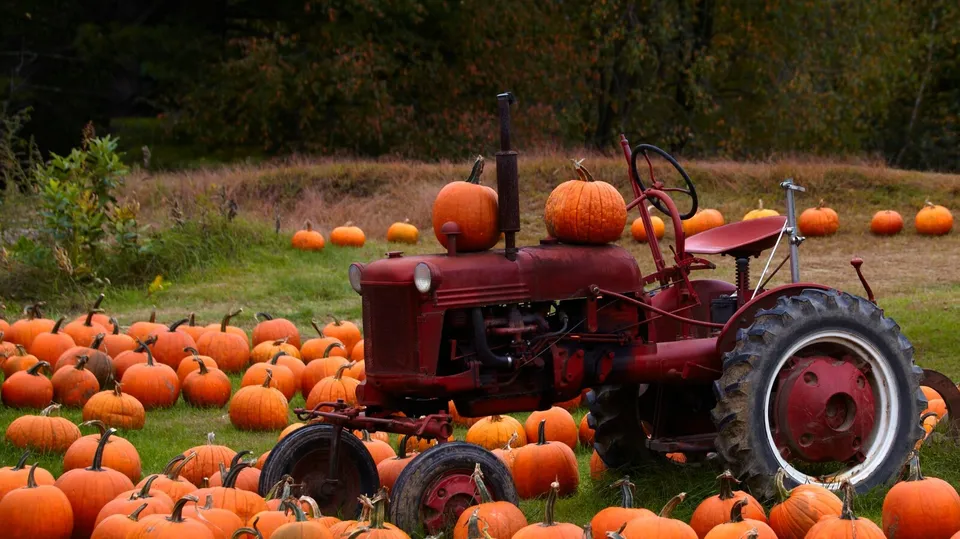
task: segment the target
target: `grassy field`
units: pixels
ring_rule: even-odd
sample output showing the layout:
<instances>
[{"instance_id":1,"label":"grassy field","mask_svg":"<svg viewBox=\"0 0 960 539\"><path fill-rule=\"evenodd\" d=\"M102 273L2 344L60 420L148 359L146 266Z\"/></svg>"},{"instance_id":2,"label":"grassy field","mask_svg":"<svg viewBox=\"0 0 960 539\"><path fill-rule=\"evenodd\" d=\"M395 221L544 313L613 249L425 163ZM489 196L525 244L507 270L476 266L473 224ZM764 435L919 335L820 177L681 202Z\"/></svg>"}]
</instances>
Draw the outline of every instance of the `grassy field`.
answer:
<instances>
[{"instance_id":1,"label":"grassy field","mask_svg":"<svg viewBox=\"0 0 960 539\"><path fill-rule=\"evenodd\" d=\"M130 194L142 200L146 216L163 227L167 208L162 201L178 195L190 201L223 184L241 203L241 218L264 227L273 220L272 204L281 201L291 209L284 217L284 231L228 258L205 252L203 264L169 277L167 289L148 296L145 286L108 288L104 307L125 325L147 317L154 307L163 323L194 313L202 323L216 322L226 311L244 306L244 315L233 322L248 329L254 326L253 312L264 311L293 320L305 335L311 335L310 318L324 321L328 313L355 320L360 319L360 301L346 280L349 262L372 260L397 247L379 240L387 222L408 215L423 228L435 188L448 178L462 176L464 166L319 162L283 168L237 169L143 178L130 186ZM841 215L841 233L829 239L808 240L800 250L803 279L824 282L860 295L863 291L848 261L854 255L866 259L864 270L888 315L896 319L915 346L918 363L960 379L960 366L955 357L960 341L960 234L924 239L912 234L910 214L927 197L956 202L960 188L958 177L871 169L861 166L804 164L748 165L738 168L722 163L694 163L690 168L707 206L720 208L734 221L762 195L770 208L781 206L779 191L768 188L777 178L792 175L814 187L800 207L827 193ZM197 411L180 404L170 409L149 412L145 430L121 433L140 449L145 474L158 472L171 456L204 441L206 432L214 431L220 443L260 454L275 444L275 433L259 434L240 432L231 426L225 410ZM700 499L715 493L714 477L722 470L711 465L685 466L663 463L632 472L638 488L637 503L656 510L674 493L685 490L689 496L676 515L686 519ZM341 249L329 245L322 253L302 253L288 249L288 229L307 216L327 227L350 218L367 226L369 241L362 249ZM564 160L552 157L522 163L521 178L536 178L523 186L525 243L533 243L544 231L538 214L549 183L564 176ZM583 524L597 511L615 500L616 492L606 487L615 477L595 484L588 478L588 450L579 449L582 482L578 495L561 501L556 514L562 520ZM956 442L941 433L935 435L923 450L925 472L960 484ZM877 239L865 232L870 213L882 207L899 208L909 222L906 232L895 238ZM84 301L73 293L47 299L51 314L78 314ZM878 521L883 491L859 498L858 510ZM596 157L598 175L611 180L622 172L618 160ZM633 252L645 273L653 267L646 247L625 239L621 243ZM431 230L425 229L419 246L403 248L410 253L437 251ZM732 279L732 261L716 257L717 271L699 276ZM15 463L19 451L5 443L0 444L0 465ZM542 516L540 501L524 501L522 507L531 522ZM43 455L39 462L56 474L60 468L59 456ZM0 428L4 428L22 412L0 408ZM79 422L79 413L70 411L64 415ZM574 414L577 421L587 412L583 408ZM203 211L188 205L187 212ZM763 264L756 264L754 279Z\"/></svg>"}]
</instances>

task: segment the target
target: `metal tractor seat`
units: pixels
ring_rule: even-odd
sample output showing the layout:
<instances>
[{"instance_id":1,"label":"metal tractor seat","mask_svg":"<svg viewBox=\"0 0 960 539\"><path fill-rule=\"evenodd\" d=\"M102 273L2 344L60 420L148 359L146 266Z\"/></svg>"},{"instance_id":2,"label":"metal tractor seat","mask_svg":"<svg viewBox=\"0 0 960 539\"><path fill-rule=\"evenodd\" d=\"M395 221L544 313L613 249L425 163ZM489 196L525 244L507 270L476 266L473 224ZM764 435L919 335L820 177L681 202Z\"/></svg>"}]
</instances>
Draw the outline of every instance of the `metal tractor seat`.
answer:
<instances>
[{"instance_id":1,"label":"metal tractor seat","mask_svg":"<svg viewBox=\"0 0 960 539\"><path fill-rule=\"evenodd\" d=\"M774 216L731 223L699 233L686 239L684 249L687 253L709 255L729 255L735 258L757 257L761 252L774 246L787 220L786 216Z\"/></svg>"}]
</instances>

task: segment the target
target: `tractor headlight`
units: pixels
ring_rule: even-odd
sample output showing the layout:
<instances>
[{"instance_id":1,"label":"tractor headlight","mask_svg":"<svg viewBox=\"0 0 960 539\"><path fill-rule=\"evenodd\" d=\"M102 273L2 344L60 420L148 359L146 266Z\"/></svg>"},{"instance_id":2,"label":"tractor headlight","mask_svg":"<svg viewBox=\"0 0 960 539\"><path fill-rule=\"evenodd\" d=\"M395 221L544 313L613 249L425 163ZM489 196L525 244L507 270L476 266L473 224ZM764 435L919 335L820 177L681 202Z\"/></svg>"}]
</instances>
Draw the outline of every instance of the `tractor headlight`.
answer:
<instances>
[{"instance_id":1,"label":"tractor headlight","mask_svg":"<svg viewBox=\"0 0 960 539\"><path fill-rule=\"evenodd\" d=\"M414 273L414 284L418 291L424 294L429 293L431 290L433 282L433 276L430 268L426 263L422 262L415 266Z\"/></svg>"},{"instance_id":2,"label":"tractor headlight","mask_svg":"<svg viewBox=\"0 0 960 539\"><path fill-rule=\"evenodd\" d=\"M358 294L362 294L361 281L363 266L357 263L353 263L349 268L348 273L348 278L351 286Z\"/></svg>"}]
</instances>

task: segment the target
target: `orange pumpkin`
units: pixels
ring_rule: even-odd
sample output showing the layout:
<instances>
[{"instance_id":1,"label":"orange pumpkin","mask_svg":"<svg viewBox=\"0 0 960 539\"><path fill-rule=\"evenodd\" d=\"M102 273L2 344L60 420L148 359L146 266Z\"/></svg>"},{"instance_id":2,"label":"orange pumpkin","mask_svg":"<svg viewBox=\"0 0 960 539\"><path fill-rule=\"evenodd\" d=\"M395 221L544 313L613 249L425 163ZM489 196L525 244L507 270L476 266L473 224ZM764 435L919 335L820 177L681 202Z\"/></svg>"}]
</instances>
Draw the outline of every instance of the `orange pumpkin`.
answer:
<instances>
[{"instance_id":1,"label":"orange pumpkin","mask_svg":"<svg viewBox=\"0 0 960 539\"><path fill-rule=\"evenodd\" d=\"M839 516L842 509L842 501L832 492L818 485L808 484L802 484L789 491L784 486L785 473L781 468L775 476L775 483L780 502L771 509L769 516L769 525L779 539L803 539L811 528L824 516Z\"/></svg>"},{"instance_id":2,"label":"orange pumpkin","mask_svg":"<svg viewBox=\"0 0 960 539\"><path fill-rule=\"evenodd\" d=\"M88 312L86 316L73 321L64 326L63 331L73 339L77 346L84 346L89 347L97 335L110 333L107 328L93 320L94 315L101 311L97 309L93 309Z\"/></svg>"},{"instance_id":3,"label":"orange pumpkin","mask_svg":"<svg viewBox=\"0 0 960 539\"><path fill-rule=\"evenodd\" d=\"M579 441L581 445L588 448L592 448L594 444L595 434L594 430L589 425L589 414L585 414L582 419L579 426L578 433Z\"/></svg>"},{"instance_id":4,"label":"orange pumpkin","mask_svg":"<svg viewBox=\"0 0 960 539\"><path fill-rule=\"evenodd\" d=\"M835 234L839 227L839 218L835 211L825 206L825 202L821 199L818 205L814 208L809 208L802 212L797 222L800 232L806 236L825 236Z\"/></svg>"},{"instance_id":5,"label":"orange pumpkin","mask_svg":"<svg viewBox=\"0 0 960 539\"><path fill-rule=\"evenodd\" d=\"M298 350L301 345L301 341L299 331L295 325L289 320L282 318L276 318L265 312L258 312L254 314L258 322L254 329L252 335L252 344L255 346L263 342L269 341L286 340L284 341Z\"/></svg>"},{"instance_id":6,"label":"orange pumpkin","mask_svg":"<svg viewBox=\"0 0 960 539\"><path fill-rule=\"evenodd\" d=\"M319 336L305 341L300 349L301 357L306 364L320 358L331 356L349 357L349 354L343 344L338 338L325 336L323 331L319 326L317 320L311 320L311 325L315 329ZM335 343L341 346L338 348L330 348Z\"/></svg>"},{"instance_id":7,"label":"orange pumpkin","mask_svg":"<svg viewBox=\"0 0 960 539\"><path fill-rule=\"evenodd\" d=\"M331 314L332 322L328 323L323 329L322 333L327 336L335 338L342 342L346 352L346 356L350 356L354 347L363 339L359 328L353 322L340 320L335 316Z\"/></svg>"},{"instance_id":8,"label":"orange pumpkin","mask_svg":"<svg viewBox=\"0 0 960 539\"><path fill-rule=\"evenodd\" d=\"M880 235L896 235L903 229L903 221L902 217L898 212L889 210L883 210L875 213L870 222L870 229L873 234Z\"/></svg>"},{"instance_id":9,"label":"orange pumpkin","mask_svg":"<svg viewBox=\"0 0 960 539\"><path fill-rule=\"evenodd\" d=\"M179 326L176 330L189 334L196 342L208 329L206 326L196 325L195 314L191 312L187 319L187 323Z\"/></svg>"},{"instance_id":10,"label":"orange pumpkin","mask_svg":"<svg viewBox=\"0 0 960 539\"><path fill-rule=\"evenodd\" d=\"M208 331L201 336L195 347L200 354L208 356L214 359L220 369L228 373L241 372L248 365L250 358L250 350L245 333L241 337L237 332L229 330L229 322L231 318L241 313L242 309L226 314L216 331Z\"/></svg>"},{"instance_id":11,"label":"orange pumpkin","mask_svg":"<svg viewBox=\"0 0 960 539\"><path fill-rule=\"evenodd\" d=\"M886 539L883 531L874 523L868 519L856 517L853 511L853 506L855 497L854 488L849 482L845 482L842 488L845 494L840 517L829 515L822 518L812 527L804 539Z\"/></svg>"},{"instance_id":12,"label":"orange pumpkin","mask_svg":"<svg viewBox=\"0 0 960 539\"><path fill-rule=\"evenodd\" d=\"M243 430L280 430L287 425L288 407L288 401L281 392L270 386L273 375L271 370L267 368L265 377L261 385L243 387L236 392L229 403L229 412L231 423L237 428Z\"/></svg>"},{"instance_id":13,"label":"orange pumpkin","mask_svg":"<svg viewBox=\"0 0 960 539\"><path fill-rule=\"evenodd\" d=\"M82 408L82 416L85 422L96 419L101 421L108 426L121 428L127 430L138 430L143 428L145 421L145 410L143 406L135 397L122 393L121 388L121 383L116 383L113 390L104 390L93 395Z\"/></svg>"},{"instance_id":14,"label":"orange pumpkin","mask_svg":"<svg viewBox=\"0 0 960 539\"><path fill-rule=\"evenodd\" d=\"M14 466L0 468L0 500L8 493L16 489L21 488L27 485L29 473L33 468L25 468L26 462L31 455L30 450L24 451L19 460ZM53 485L55 480L50 472L44 469L35 466L34 474L36 483L40 485Z\"/></svg>"},{"instance_id":15,"label":"orange pumpkin","mask_svg":"<svg viewBox=\"0 0 960 539\"><path fill-rule=\"evenodd\" d=\"M492 188L479 184L484 168L483 156L477 156L469 176L465 181L454 181L444 186L436 196L432 210L432 223L435 236L443 248L448 248L448 236L442 232L442 228L448 221L458 224L460 234L456 237L456 249L462 252L472 252L488 250L498 242L500 236L497 193Z\"/></svg>"},{"instance_id":16,"label":"orange pumpkin","mask_svg":"<svg viewBox=\"0 0 960 539\"><path fill-rule=\"evenodd\" d=\"M517 420L510 416L493 415L479 420L467 431L465 441L478 445L492 451L506 445L508 441L513 440L515 448L526 445L528 440L524 426ZM517 435L516 439L512 440L515 433Z\"/></svg>"},{"instance_id":17,"label":"orange pumpkin","mask_svg":"<svg viewBox=\"0 0 960 539\"><path fill-rule=\"evenodd\" d=\"M36 356L29 354L23 346L19 344L15 346L15 353L8 355L6 359L2 363L5 379L11 377L14 373L27 370L41 361Z\"/></svg>"},{"instance_id":18,"label":"orange pumpkin","mask_svg":"<svg viewBox=\"0 0 960 539\"><path fill-rule=\"evenodd\" d=\"M513 474L513 467L515 462L516 454L512 445L518 440L519 436L517 432L514 432L503 447L491 450L492 453L504 463L509 471Z\"/></svg>"},{"instance_id":19,"label":"orange pumpkin","mask_svg":"<svg viewBox=\"0 0 960 539\"><path fill-rule=\"evenodd\" d=\"M178 455L169 461L160 475L155 478L152 488L163 492L169 496L171 500L176 500L196 490L196 486L184 478L180 475L185 465L197 456L196 452L191 452L186 456L182 455ZM147 480L143 480L135 486L138 488L142 488Z\"/></svg>"},{"instance_id":20,"label":"orange pumpkin","mask_svg":"<svg viewBox=\"0 0 960 539\"><path fill-rule=\"evenodd\" d=\"M39 416L25 415L17 418L6 428L5 439L14 446L22 449L31 448L41 452L52 452L63 453L69 448L71 444L81 437L80 429L66 418L51 416L53 412L60 409L60 404L53 404L41 411Z\"/></svg>"},{"instance_id":21,"label":"orange pumpkin","mask_svg":"<svg viewBox=\"0 0 960 539\"><path fill-rule=\"evenodd\" d=\"M197 498L190 496L185 496L175 502L172 512L168 515L156 514L142 518L133 532L129 535L127 539L178 539L188 537L192 539L217 539L215 535L205 524L198 520L183 518L182 512L187 503L196 502Z\"/></svg>"},{"instance_id":22,"label":"orange pumpkin","mask_svg":"<svg viewBox=\"0 0 960 539\"><path fill-rule=\"evenodd\" d=\"M182 385L182 391L185 401L189 404L196 407L210 407L221 408L229 402L232 389L232 383L225 373L216 368L209 369L200 355L191 359L198 365L198 370L192 372L187 376Z\"/></svg>"},{"instance_id":23,"label":"orange pumpkin","mask_svg":"<svg viewBox=\"0 0 960 539\"><path fill-rule=\"evenodd\" d=\"M748 499L744 498L735 502L731 509L730 520L713 528L705 535L704 539L725 539L731 537L739 538L746 533L755 530L758 538L765 539L778 539L777 534L764 522L757 520L746 518L742 515L742 510L748 503Z\"/></svg>"},{"instance_id":24,"label":"orange pumpkin","mask_svg":"<svg viewBox=\"0 0 960 539\"><path fill-rule=\"evenodd\" d=\"M184 479L198 486L204 478L208 478L218 471L221 464L226 465L232 460L236 453L233 449L226 446L215 444L215 434L211 431L207 436L206 443L192 448L183 453L184 457L192 452L196 453L196 457L184 466L180 472Z\"/></svg>"},{"instance_id":25,"label":"orange pumpkin","mask_svg":"<svg viewBox=\"0 0 960 539\"><path fill-rule=\"evenodd\" d=\"M50 332L55 324L54 320L43 318L42 307L45 304L41 302L27 306L24 311L26 318L18 320L12 324L7 332L6 339L10 342L21 345L26 349L30 348L35 337L41 333Z\"/></svg>"},{"instance_id":26,"label":"orange pumpkin","mask_svg":"<svg viewBox=\"0 0 960 539\"><path fill-rule=\"evenodd\" d=\"M235 484L242 470L250 466L248 462L239 462L229 470L223 480L222 486L201 488L193 492L190 496L206 499L207 494L213 497L212 506L231 511L245 521L249 520L252 516L261 511L269 510L265 500L256 493L235 488Z\"/></svg>"},{"instance_id":27,"label":"orange pumpkin","mask_svg":"<svg viewBox=\"0 0 960 539\"><path fill-rule=\"evenodd\" d=\"M128 335L136 340L146 340L152 332L164 328L164 325L156 322L156 310L153 309L148 320L146 321L138 321L131 324L126 333Z\"/></svg>"},{"instance_id":28,"label":"orange pumpkin","mask_svg":"<svg viewBox=\"0 0 960 539\"><path fill-rule=\"evenodd\" d=\"M452 400L448 402L448 411L452 418L452 422L456 425L470 427L480 420L482 418L468 417L461 416L458 412L453 401ZM362 347L362 341L360 345Z\"/></svg>"},{"instance_id":29,"label":"orange pumpkin","mask_svg":"<svg viewBox=\"0 0 960 539\"><path fill-rule=\"evenodd\" d=\"M215 361L212 357L200 355L196 348L188 347L183 350L191 355L185 356L177 369L177 376L182 386L188 375L199 370L201 362L209 370L213 370L219 368Z\"/></svg>"},{"instance_id":30,"label":"orange pumpkin","mask_svg":"<svg viewBox=\"0 0 960 539\"><path fill-rule=\"evenodd\" d=\"M528 525L520 529L513 535L513 539L582 539L583 531L580 527L569 523L555 523L554 508L561 488L559 483L555 481L549 485L548 496L545 505L544 519L541 523Z\"/></svg>"},{"instance_id":31,"label":"orange pumpkin","mask_svg":"<svg viewBox=\"0 0 960 539\"><path fill-rule=\"evenodd\" d=\"M86 369L93 373L96 377L101 390L112 388L115 380L115 369L111 358L103 351L102 340L106 334L98 334L89 347L81 346L73 347L62 354L54 366L54 372L70 366L75 366L80 356L87 356Z\"/></svg>"},{"instance_id":32,"label":"orange pumpkin","mask_svg":"<svg viewBox=\"0 0 960 539\"><path fill-rule=\"evenodd\" d=\"M206 495L203 507L198 502L184 507L182 514L186 518L198 520L207 525L210 529L216 533L215 526L227 538L232 537L236 531L242 528L244 524L240 517L231 511L214 507L213 504L213 497L210 495Z\"/></svg>"},{"instance_id":33,"label":"orange pumpkin","mask_svg":"<svg viewBox=\"0 0 960 539\"><path fill-rule=\"evenodd\" d=\"M114 514L104 519L96 526L90 539L125 539L134 533L139 523L140 516L150 505L146 503L142 503L129 514Z\"/></svg>"},{"instance_id":34,"label":"orange pumpkin","mask_svg":"<svg viewBox=\"0 0 960 539\"><path fill-rule=\"evenodd\" d=\"M0 388L0 393L4 405L13 408L29 408L42 409L51 403L54 395L54 389L52 383L41 371L50 371L50 364L42 360L25 371L18 371L5 380Z\"/></svg>"},{"instance_id":35,"label":"orange pumpkin","mask_svg":"<svg viewBox=\"0 0 960 539\"><path fill-rule=\"evenodd\" d=\"M686 497L686 493L681 493L668 501L657 517L641 518L630 520L619 533L624 539L668 538L673 539L697 539L698 535L692 528L682 521L671 518L672 512Z\"/></svg>"},{"instance_id":36,"label":"orange pumpkin","mask_svg":"<svg viewBox=\"0 0 960 539\"><path fill-rule=\"evenodd\" d=\"M280 351L271 360L265 363L255 363L247 369L242 378L240 387L258 386L263 384L267 377L267 373L271 373L270 386L280 391L288 401L296 394L297 387L296 380L291 370L285 366L277 364L277 360L282 356L284 352Z\"/></svg>"},{"instance_id":37,"label":"orange pumpkin","mask_svg":"<svg viewBox=\"0 0 960 539\"><path fill-rule=\"evenodd\" d=\"M491 537L512 537L528 525L527 519L519 508L511 503L503 501L494 501L483 480L483 475L479 464L477 464L471 477L476 488L480 504L471 506L462 512L453 530L453 539L470 539L470 520L478 520L483 522L486 532Z\"/></svg>"},{"instance_id":38,"label":"orange pumpkin","mask_svg":"<svg viewBox=\"0 0 960 539\"><path fill-rule=\"evenodd\" d=\"M110 332L104 338L103 343L103 347L107 354L114 357L125 351L131 351L137 348L138 344L135 339L125 334L119 332L120 327L115 317L110 319L110 324L113 329L108 328Z\"/></svg>"},{"instance_id":39,"label":"orange pumpkin","mask_svg":"<svg viewBox=\"0 0 960 539\"><path fill-rule=\"evenodd\" d=\"M763 203L762 199L759 199L757 208L748 212L743 218L744 221L756 219L766 217L777 216L781 215L775 210L769 209L765 209Z\"/></svg>"},{"instance_id":40,"label":"orange pumpkin","mask_svg":"<svg viewBox=\"0 0 960 539\"><path fill-rule=\"evenodd\" d=\"M52 365L54 365L62 354L76 345L71 336L60 330L65 318L61 317L50 331L38 334L34 339L29 349L29 353L41 361L46 361Z\"/></svg>"},{"instance_id":41,"label":"orange pumpkin","mask_svg":"<svg viewBox=\"0 0 960 539\"><path fill-rule=\"evenodd\" d=\"M115 378L121 380L127 369L136 364L145 364L147 360L146 350L153 341L149 338L145 341L137 341L138 345L134 350L121 352L117 356L113 358L113 363L115 370Z\"/></svg>"},{"instance_id":42,"label":"orange pumpkin","mask_svg":"<svg viewBox=\"0 0 960 539\"><path fill-rule=\"evenodd\" d=\"M151 490L153 482L159 475L150 475L145 481L142 487L132 489L121 493L103 507L98 514L94 527L98 527L106 519L115 515L125 515L143 505L148 506L141 511L139 515L146 516L153 514L169 514L173 507L173 502L167 494L159 490Z\"/></svg>"},{"instance_id":43,"label":"orange pumpkin","mask_svg":"<svg viewBox=\"0 0 960 539\"><path fill-rule=\"evenodd\" d=\"M631 235L634 240L638 242L647 242L648 238L646 229L644 226L642 218L636 218L631 225ZM651 215L650 218L652 227L656 238L661 240L664 236L665 232L665 225L663 221L659 216ZM652 206L647 210L652 212Z\"/></svg>"},{"instance_id":44,"label":"orange pumpkin","mask_svg":"<svg viewBox=\"0 0 960 539\"><path fill-rule=\"evenodd\" d=\"M178 331L179 326L187 322L187 319L181 319L162 329L157 329L149 335L155 337L154 343L149 346L157 362L172 368L175 373L184 357L183 349L187 348L198 348L197 344L191 336L185 332Z\"/></svg>"},{"instance_id":45,"label":"orange pumpkin","mask_svg":"<svg viewBox=\"0 0 960 539\"><path fill-rule=\"evenodd\" d=\"M936 205L928 200L925 205L917 214L915 220L915 227L917 232L922 235L944 235L948 233L952 230L953 222L953 217L950 211L946 208L940 205Z\"/></svg>"},{"instance_id":46,"label":"orange pumpkin","mask_svg":"<svg viewBox=\"0 0 960 539\"><path fill-rule=\"evenodd\" d=\"M633 507L633 494L634 484L630 482L628 475L613 484L610 488L619 488L621 492L621 505L617 507L607 507L596 514L590 521L592 531L600 537L607 537L607 533L619 530L628 522L636 518L642 518L657 517L653 512L646 509Z\"/></svg>"},{"instance_id":47,"label":"orange pumpkin","mask_svg":"<svg viewBox=\"0 0 960 539\"><path fill-rule=\"evenodd\" d=\"M397 478L403 470L419 453L407 453L406 447L406 443L411 435L406 435L401 438L399 445L399 453L392 457L387 458L377 462L377 468L381 486L385 487L392 490Z\"/></svg>"},{"instance_id":48,"label":"orange pumpkin","mask_svg":"<svg viewBox=\"0 0 960 539\"><path fill-rule=\"evenodd\" d=\"M353 404L357 403L356 392L360 382L352 378L347 378L343 376L344 372L352 363L348 363L340 366L332 377L327 377L317 382L310 392L306 400L306 408L311 409L315 409L320 402L336 402L339 398L348 404ZM331 407L326 406L319 409L322 411L332 411Z\"/></svg>"},{"instance_id":49,"label":"orange pumpkin","mask_svg":"<svg viewBox=\"0 0 960 539\"><path fill-rule=\"evenodd\" d=\"M547 441L545 434L546 420L541 420L538 429L537 442L526 445L515 450L516 454L513 470L513 474L519 496L526 499L550 492L550 482L554 480L559 481L560 495L575 494L579 481L579 473L575 456L572 449L563 443Z\"/></svg>"},{"instance_id":50,"label":"orange pumpkin","mask_svg":"<svg viewBox=\"0 0 960 539\"><path fill-rule=\"evenodd\" d=\"M334 228L330 234L330 240L332 244L342 247L362 247L365 242L365 235L362 229L353 225L353 223L348 221L345 225Z\"/></svg>"},{"instance_id":51,"label":"orange pumpkin","mask_svg":"<svg viewBox=\"0 0 960 539\"><path fill-rule=\"evenodd\" d=\"M690 525L696 532L699 537L704 537L713 528L728 521L733 507L740 500L746 498L748 502L743 511L744 517L766 523L767 521L762 505L750 495L742 491L734 490L734 486L740 483L728 470L716 478L719 482L719 493L701 502L692 515Z\"/></svg>"},{"instance_id":52,"label":"orange pumpkin","mask_svg":"<svg viewBox=\"0 0 960 539\"><path fill-rule=\"evenodd\" d=\"M618 240L622 234L626 221L626 204L622 196L614 186L602 181L595 181L592 175L582 164L582 160L573 162L578 178L563 183L553 190L547 200L544 213L544 218L548 234L564 242L584 244L605 244Z\"/></svg>"},{"instance_id":53,"label":"orange pumpkin","mask_svg":"<svg viewBox=\"0 0 960 539\"><path fill-rule=\"evenodd\" d=\"M596 481L602 479L608 469L600 457L598 452L594 450L589 461L590 475L592 480Z\"/></svg>"},{"instance_id":54,"label":"orange pumpkin","mask_svg":"<svg viewBox=\"0 0 960 539\"><path fill-rule=\"evenodd\" d=\"M888 537L895 537L899 539L944 538L950 537L960 529L960 497L954 487L942 479L925 477L921 473L918 453L914 452L908 463L908 472L906 478L892 487L885 497L882 510L882 528ZM929 512L935 508L934 514Z\"/></svg>"},{"instance_id":55,"label":"orange pumpkin","mask_svg":"<svg viewBox=\"0 0 960 539\"><path fill-rule=\"evenodd\" d=\"M933 399L928 401L926 409L921 414L930 413L936 413L938 420L942 420L946 416L948 412L944 399Z\"/></svg>"},{"instance_id":56,"label":"orange pumpkin","mask_svg":"<svg viewBox=\"0 0 960 539\"><path fill-rule=\"evenodd\" d=\"M145 350L147 357L147 363L133 365L126 371L121 381L127 393L137 399L143 406L146 411L156 408L166 408L175 404L180 394L180 382L175 371L171 366L161 363L155 363L152 353L148 346Z\"/></svg>"},{"instance_id":57,"label":"orange pumpkin","mask_svg":"<svg viewBox=\"0 0 960 539\"><path fill-rule=\"evenodd\" d=\"M252 466L242 468L233 484L235 488L252 492L257 492L259 487L260 470ZM227 473L228 468L221 466L220 470L209 478L208 482L210 487L222 486L223 480ZM236 454L230 462L229 469L231 469L238 465L244 456L252 455L252 452L247 449Z\"/></svg>"},{"instance_id":58,"label":"orange pumpkin","mask_svg":"<svg viewBox=\"0 0 960 539\"><path fill-rule=\"evenodd\" d=\"M389 444L381 440L371 439L369 431L363 430L361 439L363 444L372 457L376 465L378 465L385 460L398 457L397 455Z\"/></svg>"},{"instance_id":59,"label":"orange pumpkin","mask_svg":"<svg viewBox=\"0 0 960 539\"><path fill-rule=\"evenodd\" d=\"M291 240L291 244L293 248L306 251L321 251L325 246L325 242L322 234L314 229L311 221L307 220L304 225L304 229L295 232Z\"/></svg>"},{"instance_id":60,"label":"orange pumpkin","mask_svg":"<svg viewBox=\"0 0 960 539\"><path fill-rule=\"evenodd\" d=\"M104 466L124 474L132 481L136 481L140 479L142 467L139 454L134 445L124 438L114 435L107 441L103 451L102 462ZM101 441L106 432L107 428L102 422L94 420L82 423L80 427L93 426L99 431L95 434L86 435L71 444L64 455L63 462L63 471L88 467L92 462Z\"/></svg>"},{"instance_id":61,"label":"orange pumpkin","mask_svg":"<svg viewBox=\"0 0 960 539\"><path fill-rule=\"evenodd\" d=\"M536 411L530 414L524 425L526 437L530 441L538 436L538 429L541 421L546 421L546 428L545 433L547 441L554 441L566 444L571 450L575 450L578 440L578 430L577 425L570 413L557 405L545 411Z\"/></svg>"},{"instance_id":62,"label":"orange pumpkin","mask_svg":"<svg viewBox=\"0 0 960 539\"><path fill-rule=\"evenodd\" d=\"M419 231L416 226L411 224L408 218L401 222L395 222L388 228L386 236L388 242L404 243L411 244L417 244L419 237Z\"/></svg>"},{"instance_id":63,"label":"orange pumpkin","mask_svg":"<svg viewBox=\"0 0 960 539\"><path fill-rule=\"evenodd\" d=\"M301 355L298 349L291 344L287 343L286 339L265 341L255 345L251 353L251 363L265 363L271 360L277 353L281 353L287 355L300 359Z\"/></svg>"},{"instance_id":64,"label":"orange pumpkin","mask_svg":"<svg viewBox=\"0 0 960 539\"><path fill-rule=\"evenodd\" d=\"M289 425L283 429L278 437L277 441L279 442L288 435L297 430L306 426L306 424L298 422Z\"/></svg>"},{"instance_id":65,"label":"orange pumpkin","mask_svg":"<svg viewBox=\"0 0 960 539\"><path fill-rule=\"evenodd\" d=\"M16 538L57 539L65 539L70 538L75 526L75 515L69 499L63 492L54 486L38 484L35 478L36 463L27 474L26 485L10 492L0 499L0 523L3 523L4 537Z\"/></svg>"}]
</instances>

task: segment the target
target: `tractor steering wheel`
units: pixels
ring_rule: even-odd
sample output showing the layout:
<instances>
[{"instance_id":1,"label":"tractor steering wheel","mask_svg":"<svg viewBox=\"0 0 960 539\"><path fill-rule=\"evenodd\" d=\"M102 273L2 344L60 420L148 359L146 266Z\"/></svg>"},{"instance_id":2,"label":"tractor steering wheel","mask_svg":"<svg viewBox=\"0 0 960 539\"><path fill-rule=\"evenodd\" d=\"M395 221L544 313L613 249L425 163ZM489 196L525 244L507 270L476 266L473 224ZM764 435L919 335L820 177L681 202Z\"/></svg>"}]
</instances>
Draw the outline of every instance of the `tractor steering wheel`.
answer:
<instances>
[{"instance_id":1,"label":"tractor steering wheel","mask_svg":"<svg viewBox=\"0 0 960 539\"><path fill-rule=\"evenodd\" d=\"M642 153L647 162L650 174L651 188L657 189L664 192L676 192L688 194L692 201L692 207L687 213L680 215L681 220L685 220L694 216L698 209L698 196L694 185L689 176L679 163L667 152L655 146L648 144L640 144L633 148L630 165L632 174L642 193L647 190L642 181L638 172L637 163L638 155ZM680 188L664 187L655 178L652 164L648 155L648 150L662 157L672 165L686 182L687 188ZM652 205L665 214L670 215L669 211L657 197L650 197L649 201Z\"/></svg>"}]
</instances>

